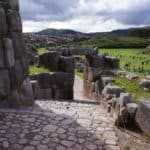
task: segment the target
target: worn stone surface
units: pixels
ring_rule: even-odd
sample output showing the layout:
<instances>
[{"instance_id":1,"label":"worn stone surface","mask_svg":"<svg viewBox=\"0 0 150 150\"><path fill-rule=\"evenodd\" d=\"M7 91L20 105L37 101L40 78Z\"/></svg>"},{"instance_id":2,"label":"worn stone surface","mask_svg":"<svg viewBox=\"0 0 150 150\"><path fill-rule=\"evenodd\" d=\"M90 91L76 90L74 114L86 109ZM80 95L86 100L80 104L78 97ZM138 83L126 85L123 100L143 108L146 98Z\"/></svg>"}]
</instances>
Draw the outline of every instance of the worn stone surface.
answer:
<instances>
[{"instance_id":1,"label":"worn stone surface","mask_svg":"<svg viewBox=\"0 0 150 150\"><path fill-rule=\"evenodd\" d=\"M12 10L9 9L7 13L7 17L9 30L11 32L22 32L22 26L21 17L18 11Z\"/></svg>"},{"instance_id":2,"label":"worn stone surface","mask_svg":"<svg viewBox=\"0 0 150 150\"><path fill-rule=\"evenodd\" d=\"M11 85L10 80L9 72L6 70L0 70L0 100L1 100L7 96L9 94Z\"/></svg>"},{"instance_id":3,"label":"worn stone surface","mask_svg":"<svg viewBox=\"0 0 150 150\"><path fill-rule=\"evenodd\" d=\"M39 55L39 65L42 66L46 67L54 71L57 71L58 70L59 60L60 54L58 52L52 51L50 52Z\"/></svg>"},{"instance_id":4,"label":"worn stone surface","mask_svg":"<svg viewBox=\"0 0 150 150\"><path fill-rule=\"evenodd\" d=\"M113 126L114 121L105 111L105 110L98 105L88 102L90 101L75 102L45 101L36 101L35 106L31 108L27 108L23 110L0 109L1 122L0 120L0 149L25 150L51 150L49 149L66 150L68 149L73 150L77 150L81 149L86 150L97 150L102 149L111 150L111 147L114 147L114 149L119 150L118 139ZM107 130L111 127L111 131Z\"/></svg>"},{"instance_id":5,"label":"worn stone surface","mask_svg":"<svg viewBox=\"0 0 150 150\"><path fill-rule=\"evenodd\" d=\"M4 56L4 50L2 46L2 41L0 39L0 68L4 68L5 67Z\"/></svg>"},{"instance_id":6,"label":"worn stone surface","mask_svg":"<svg viewBox=\"0 0 150 150\"><path fill-rule=\"evenodd\" d=\"M124 92L124 89L116 86L112 86L108 85L107 87L106 85L102 92L104 95L110 95L108 94L114 95L118 97L121 95L119 94Z\"/></svg>"},{"instance_id":7,"label":"worn stone surface","mask_svg":"<svg viewBox=\"0 0 150 150\"><path fill-rule=\"evenodd\" d=\"M6 0L6 8L8 9L19 10L19 0Z\"/></svg>"},{"instance_id":8,"label":"worn stone surface","mask_svg":"<svg viewBox=\"0 0 150 150\"><path fill-rule=\"evenodd\" d=\"M6 66L9 68L12 68L10 67L14 66L15 62L14 53L13 45L12 44L12 40L8 38L4 38L3 41L4 45L3 43L4 47L5 57L6 62Z\"/></svg>"},{"instance_id":9,"label":"worn stone surface","mask_svg":"<svg viewBox=\"0 0 150 150\"><path fill-rule=\"evenodd\" d=\"M60 56L59 65L59 70L64 71L62 72L74 73L75 69L75 61L74 57L66 57L62 56L61 58Z\"/></svg>"},{"instance_id":10,"label":"worn stone surface","mask_svg":"<svg viewBox=\"0 0 150 150\"><path fill-rule=\"evenodd\" d=\"M140 84L141 86L150 90L150 79L145 79L141 80Z\"/></svg>"},{"instance_id":11,"label":"worn stone surface","mask_svg":"<svg viewBox=\"0 0 150 150\"><path fill-rule=\"evenodd\" d=\"M139 106L136 114L136 120L141 129L148 135L150 136L150 101L148 100L143 100Z\"/></svg>"},{"instance_id":12,"label":"worn stone surface","mask_svg":"<svg viewBox=\"0 0 150 150\"><path fill-rule=\"evenodd\" d=\"M0 36L8 34L7 33L7 28L6 17L5 12L3 8L0 8Z\"/></svg>"}]
</instances>

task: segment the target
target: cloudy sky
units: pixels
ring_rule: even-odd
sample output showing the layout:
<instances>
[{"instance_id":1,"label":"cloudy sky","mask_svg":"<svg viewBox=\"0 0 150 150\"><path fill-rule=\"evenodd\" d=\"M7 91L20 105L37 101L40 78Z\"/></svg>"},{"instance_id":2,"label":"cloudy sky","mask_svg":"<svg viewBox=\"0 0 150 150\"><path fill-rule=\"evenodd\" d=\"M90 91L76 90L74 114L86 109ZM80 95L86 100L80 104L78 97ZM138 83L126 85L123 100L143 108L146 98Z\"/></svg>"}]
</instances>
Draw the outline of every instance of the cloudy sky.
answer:
<instances>
[{"instance_id":1,"label":"cloudy sky","mask_svg":"<svg viewBox=\"0 0 150 150\"><path fill-rule=\"evenodd\" d=\"M84 32L110 31L110 30L126 28L137 26L150 25L150 0L20 0L20 8L23 24L24 32L38 31L47 28L57 28L72 29Z\"/></svg>"}]
</instances>

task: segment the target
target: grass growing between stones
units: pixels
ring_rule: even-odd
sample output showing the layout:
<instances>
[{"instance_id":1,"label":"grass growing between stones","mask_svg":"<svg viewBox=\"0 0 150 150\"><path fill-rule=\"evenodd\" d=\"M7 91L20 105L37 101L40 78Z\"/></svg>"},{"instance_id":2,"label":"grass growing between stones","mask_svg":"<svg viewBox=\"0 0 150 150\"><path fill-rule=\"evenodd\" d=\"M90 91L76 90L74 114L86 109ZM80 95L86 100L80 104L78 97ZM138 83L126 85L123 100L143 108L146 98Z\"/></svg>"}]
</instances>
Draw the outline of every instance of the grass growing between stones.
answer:
<instances>
[{"instance_id":1,"label":"grass growing between stones","mask_svg":"<svg viewBox=\"0 0 150 150\"><path fill-rule=\"evenodd\" d=\"M125 88L125 91L129 93L131 93L132 96L136 103L139 104L142 99L146 99L150 98L150 92L143 91L145 90L139 85L138 86L138 81L134 81L126 79L125 77L117 76L118 77L113 77L115 81L114 81L113 85L115 85Z\"/></svg>"},{"instance_id":2,"label":"grass growing between stones","mask_svg":"<svg viewBox=\"0 0 150 150\"><path fill-rule=\"evenodd\" d=\"M38 48L37 50L39 55L42 54L46 53L47 52L49 51L45 48Z\"/></svg>"},{"instance_id":3,"label":"grass growing between stones","mask_svg":"<svg viewBox=\"0 0 150 150\"><path fill-rule=\"evenodd\" d=\"M75 73L77 76L83 79L83 73L76 70Z\"/></svg>"},{"instance_id":4,"label":"grass growing between stones","mask_svg":"<svg viewBox=\"0 0 150 150\"><path fill-rule=\"evenodd\" d=\"M43 67L39 67L31 65L30 64L29 70L29 74L32 75L43 73L50 73L51 71L50 70Z\"/></svg>"}]
</instances>

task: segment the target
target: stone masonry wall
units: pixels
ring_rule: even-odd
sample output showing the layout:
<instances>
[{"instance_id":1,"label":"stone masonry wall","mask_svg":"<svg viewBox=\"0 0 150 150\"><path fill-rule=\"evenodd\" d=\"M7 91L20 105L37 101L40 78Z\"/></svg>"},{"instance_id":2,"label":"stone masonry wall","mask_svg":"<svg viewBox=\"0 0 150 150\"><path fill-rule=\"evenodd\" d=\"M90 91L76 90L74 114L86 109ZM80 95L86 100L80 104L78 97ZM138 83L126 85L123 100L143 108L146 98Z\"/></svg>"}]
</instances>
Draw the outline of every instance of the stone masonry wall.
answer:
<instances>
[{"instance_id":1,"label":"stone masonry wall","mask_svg":"<svg viewBox=\"0 0 150 150\"><path fill-rule=\"evenodd\" d=\"M102 76L108 74L106 75L111 74L111 70L115 69L119 69L119 60L120 59L107 57L103 55L87 55L85 60L84 67L84 95L90 98L97 97L95 98L99 98L101 96L101 92L104 87L104 85L102 81Z\"/></svg>"},{"instance_id":2,"label":"stone masonry wall","mask_svg":"<svg viewBox=\"0 0 150 150\"><path fill-rule=\"evenodd\" d=\"M0 103L1 105L5 105L13 107L22 105L25 106L32 105L33 103L33 96L32 89L29 78L28 77L28 64L25 45L22 35L22 25L21 18L19 12L19 5L18 0L1 0L0 9Z\"/></svg>"}]
</instances>

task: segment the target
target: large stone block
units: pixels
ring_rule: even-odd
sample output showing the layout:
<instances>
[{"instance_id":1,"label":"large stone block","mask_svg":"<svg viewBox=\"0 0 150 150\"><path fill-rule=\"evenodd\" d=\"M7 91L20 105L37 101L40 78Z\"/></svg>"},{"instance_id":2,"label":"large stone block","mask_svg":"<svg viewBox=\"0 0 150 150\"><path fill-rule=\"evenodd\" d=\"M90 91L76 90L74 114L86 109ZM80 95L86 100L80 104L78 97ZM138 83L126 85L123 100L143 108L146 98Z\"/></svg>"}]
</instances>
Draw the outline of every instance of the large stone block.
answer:
<instances>
[{"instance_id":1,"label":"large stone block","mask_svg":"<svg viewBox=\"0 0 150 150\"><path fill-rule=\"evenodd\" d=\"M34 98L35 99L40 99L41 98L40 95L40 89L39 84L37 80L31 80L31 85L33 90Z\"/></svg>"},{"instance_id":2,"label":"large stone block","mask_svg":"<svg viewBox=\"0 0 150 150\"><path fill-rule=\"evenodd\" d=\"M117 69L119 68L119 59L118 58L114 58L110 57L106 56L108 57L105 57L105 66L106 68Z\"/></svg>"},{"instance_id":3,"label":"large stone block","mask_svg":"<svg viewBox=\"0 0 150 150\"><path fill-rule=\"evenodd\" d=\"M12 10L8 10L7 15L8 30L11 32L17 32L21 33L22 31L22 26L21 17L19 13L19 12Z\"/></svg>"},{"instance_id":4,"label":"large stone block","mask_svg":"<svg viewBox=\"0 0 150 150\"><path fill-rule=\"evenodd\" d=\"M54 99L58 99L57 100L61 99L66 100L72 100L73 98L73 89L71 88L62 88L58 89L55 89L54 94Z\"/></svg>"},{"instance_id":5,"label":"large stone block","mask_svg":"<svg viewBox=\"0 0 150 150\"><path fill-rule=\"evenodd\" d=\"M106 87L105 85L105 87L102 92L102 93L104 96L111 95L115 95L117 97L121 96L120 95L120 93L124 93L124 89L120 87L107 85Z\"/></svg>"},{"instance_id":6,"label":"large stone block","mask_svg":"<svg viewBox=\"0 0 150 150\"><path fill-rule=\"evenodd\" d=\"M60 55L58 52L50 51L52 52L45 53L39 56L39 65L42 66L43 66L55 71L58 70L59 59Z\"/></svg>"},{"instance_id":7,"label":"large stone block","mask_svg":"<svg viewBox=\"0 0 150 150\"><path fill-rule=\"evenodd\" d=\"M89 66L92 67L99 68L103 68L104 66L105 60L105 56L103 55L95 55L91 56L86 56L86 61L87 61Z\"/></svg>"},{"instance_id":8,"label":"large stone block","mask_svg":"<svg viewBox=\"0 0 150 150\"><path fill-rule=\"evenodd\" d=\"M145 100L140 103L142 104L140 104L136 114L136 121L141 129L143 131L148 135L150 136L150 100Z\"/></svg>"},{"instance_id":9,"label":"large stone block","mask_svg":"<svg viewBox=\"0 0 150 150\"><path fill-rule=\"evenodd\" d=\"M141 86L150 90L150 79L145 79L141 80L140 84Z\"/></svg>"},{"instance_id":10,"label":"large stone block","mask_svg":"<svg viewBox=\"0 0 150 150\"><path fill-rule=\"evenodd\" d=\"M14 50L14 52L15 58L19 58L23 56L26 52L26 48L24 40L22 34L16 33L11 33L10 36L12 39Z\"/></svg>"},{"instance_id":11,"label":"large stone block","mask_svg":"<svg viewBox=\"0 0 150 150\"><path fill-rule=\"evenodd\" d=\"M43 89L40 88L39 91L38 95L38 99L53 99L53 93L51 88Z\"/></svg>"},{"instance_id":12,"label":"large stone block","mask_svg":"<svg viewBox=\"0 0 150 150\"><path fill-rule=\"evenodd\" d=\"M15 63L14 68L13 66L10 70L10 76L11 80L12 88L15 89L20 86L24 78L23 72L22 69L21 63L18 59Z\"/></svg>"},{"instance_id":13,"label":"large stone block","mask_svg":"<svg viewBox=\"0 0 150 150\"><path fill-rule=\"evenodd\" d=\"M54 96L54 99L73 99L73 91L74 79L74 75L70 73L64 73L58 72L60 73L54 73L52 76Z\"/></svg>"},{"instance_id":14,"label":"large stone block","mask_svg":"<svg viewBox=\"0 0 150 150\"><path fill-rule=\"evenodd\" d=\"M134 103L134 101L131 96L131 94L127 93L120 93L120 96L119 101L120 107L124 107L125 106L129 103Z\"/></svg>"},{"instance_id":15,"label":"large stone block","mask_svg":"<svg viewBox=\"0 0 150 150\"><path fill-rule=\"evenodd\" d=\"M5 55L5 59L7 68L12 68L10 67L14 66L15 62L14 55L14 51L12 43L12 40L8 38L4 38L3 41Z\"/></svg>"},{"instance_id":16,"label":"large stone block","mask_svg":"<svg viewBox=\"0 0 150 150\"><path fill-rule=\"evenodd\" d=\"M6 0L6 9L19 10L19 0Z\"/></svg>"},{"instance_id":17,"label":"large stone block","mask_svg":"<svg viewBox=\"0 0 150 150\"><path fill-rule=\"evenodd\" d=\"M2 100L9 95L10 91L10 81L9 72L6 70L0 70L0 100Z\"/></svg>"},{"instance_id":18,"label":"large stone block","mask_svg":"<svg viewBox=\"0 0 150 150\"><path fill-rule=\"evenodd\" d=\"M64 72L73 73L74 73L75 69L75 58L73 57L66 57L62 56L61 58L60 56L59 66L59 70Z\"/></svg>"},{"instance_id":19,"label":"large stone block","mask_svg":"<svg viewBox=\"0 0 150 150\"><path fill-rule=\"evenodd\" d=\"M64 88L68 87L69 88L73 88L74 82L74 75L70 73L58 72L53 74L52 75L53 89L62 88Z\"/></svg>"},{"instance_id":20,"label":"large stone block","mask_svg":"<svg viewBox=\"0 0 150 150\"><path fill-rule=\"evenodd\" d=\"M0 8L0 38L2 35L6 35L7 33L7 28L6 17L5 12L3 8Z\"/></svg>"},{"instance_id":21,"label":"large stone block","mask_svg":"<svg viewBox=\"0 0 150 150\"><path fill-rule=\"evenodd\" d=\"M24 78L27 78L29 74L29 63L27 55L25 55L21 58L21 62L22 70Z\"/></svg>"},{"instance_id":22,"label":"large stone block","mask_svg":"<svg viewBox=\"0 0 150 150\"><path fill-rule=\"evenodd\" d=\"M39 85L41 89L47 89L52 87L52 76L48 73L42 73L38 75L38 79Z\"/></svg>"},{"instance_id":23,"label":"large stone block","mask_svg":"<svg viewBox=\"0 0 150 150\"><path fill-rule=\"evenodd\" d=\"M20 98L21 105L26 106L32 106L34 103L34 97L32 87L30 81L30 79L28 78L24 80L19 90Z\"/></svg>"},{"instance_id":24,"label":"large stone block","mask_svg":"<svg viewBox=\"0 0 150 150\"><path fill-rule=\"evenodd\" d=\"M4 56L4 51L2 45L2 41L0 39L0 68L4 68L5 67Z\"/></svg>"},{"instance_id":25,"label":"large stone block","mask_svg":"<svg viewBox=\"0 0 150 150\"><path fill-rule=\"evenodd\" d=\"M11 93L7 99L7 101L10 107L14 107L27 106L32 106L34 103L34 98L31 84L29 79L27 79L29 78L25 79L19 89L12 90Z\"/></svg>"},{"instance_id":26,"label":"large stone block","mask_svg":"<svg viewBox=\"0 0 150 150\"><path fill-rule=\"evenodd\" d=\"M101 74L101 68L88 67L88 80L91 82L95 82L98 78L99 80L99 78Z\"/></svg>"}]
</instances>

